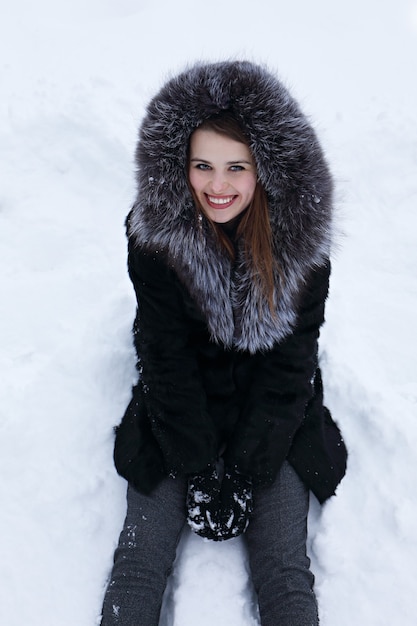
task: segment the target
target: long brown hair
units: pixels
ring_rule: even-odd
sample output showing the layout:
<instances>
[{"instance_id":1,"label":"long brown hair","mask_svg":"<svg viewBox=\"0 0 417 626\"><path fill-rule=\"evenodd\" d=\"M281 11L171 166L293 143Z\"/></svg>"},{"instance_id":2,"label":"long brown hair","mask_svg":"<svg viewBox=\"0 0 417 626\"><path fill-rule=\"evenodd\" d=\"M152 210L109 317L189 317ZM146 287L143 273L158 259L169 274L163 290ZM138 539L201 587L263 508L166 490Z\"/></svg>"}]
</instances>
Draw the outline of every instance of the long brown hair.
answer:
<instances>
[{"instance_id":1,"label":"long brown hair","mask_svg":"<svg viewBox=\"0 0 417 626\"><path fill-rule=\"evenodd\" d=\"M243 240L246 260L249 266L253 280L260 288L268 302L269 308L273 314L275 310L274 301L275 286L274 281L274 259L272 247L272 234L269 216L267 194L258 179L252 200L244 213L237 229L237 237ZM249 142L241 127L233 115L229 112L222 112L204 121L198 128L204 130L211 130L246 145L250 149ZM233 262L235 258L235 247L225 231L205 214L200 204L196 201L196 205L199 211L205 215L217 236L220 243L227 252Z\"/></svg>"}]
</instances>

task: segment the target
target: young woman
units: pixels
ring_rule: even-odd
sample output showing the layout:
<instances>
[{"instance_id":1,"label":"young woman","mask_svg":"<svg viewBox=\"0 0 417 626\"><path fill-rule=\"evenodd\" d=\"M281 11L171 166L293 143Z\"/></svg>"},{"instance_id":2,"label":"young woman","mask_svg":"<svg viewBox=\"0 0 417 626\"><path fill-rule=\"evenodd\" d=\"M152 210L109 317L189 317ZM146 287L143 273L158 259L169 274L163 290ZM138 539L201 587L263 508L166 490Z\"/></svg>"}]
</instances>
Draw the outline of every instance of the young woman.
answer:
<instances>
[{"instance_id":1,"label":"young woman","mask_svg":"<svg viewBox=\"0 0 417 626\"><path fill-rule=\"evenodd\" d=\"M128 508L103 606L102 626L157 626L164 589L176 552L177 541L186 522L202 537L222 541L244 533L263 626L311 626L319 623L306 545L306 525L310 489L322 503L333 494L346 468L346 451L339 430L324 405L318 358L318 338L328 289L333 183L315 133L283 85L262 67L243 61L196 65L170 81L151 102L141 128L137 152L138 196L127 221L129 248L128 265L138 304L133 333L138 356L139 382L116 434L115 462L118 472L128 480Z\"/></svg>"}]
</instances>

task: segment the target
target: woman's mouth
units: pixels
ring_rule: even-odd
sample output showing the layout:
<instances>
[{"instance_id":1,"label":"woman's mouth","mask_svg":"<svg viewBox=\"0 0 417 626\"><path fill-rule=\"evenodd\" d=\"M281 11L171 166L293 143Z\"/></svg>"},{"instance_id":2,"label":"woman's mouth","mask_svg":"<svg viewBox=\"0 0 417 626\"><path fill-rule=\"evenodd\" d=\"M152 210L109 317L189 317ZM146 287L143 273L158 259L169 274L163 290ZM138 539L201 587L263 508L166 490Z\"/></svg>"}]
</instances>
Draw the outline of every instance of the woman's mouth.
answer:
<instances>
[{"instance_id":1,"label":"woman's mouth","mask_svg":"<svg viewBox=\"0 0 417 626\"><path fill-rule=\"evenodd\" d=\"M233 195L225 196L212 196L205 194L206 199L207 203L211 208L218 209L224 209L230 207L233 203L237 196Z\"/></svg>"}]
</instances>

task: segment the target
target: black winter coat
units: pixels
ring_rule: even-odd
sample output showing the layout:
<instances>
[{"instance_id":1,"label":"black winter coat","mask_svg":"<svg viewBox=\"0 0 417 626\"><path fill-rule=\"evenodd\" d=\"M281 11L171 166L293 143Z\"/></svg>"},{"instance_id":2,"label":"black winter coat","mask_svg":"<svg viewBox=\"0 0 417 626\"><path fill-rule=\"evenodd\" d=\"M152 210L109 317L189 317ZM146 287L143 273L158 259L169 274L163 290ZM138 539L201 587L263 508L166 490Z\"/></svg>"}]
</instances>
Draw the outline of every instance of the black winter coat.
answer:
<instances>
[{"instance_id":1,"label":"black winter coat","mask_svg":"<svg viewBox=\"0 0 417 626\"><path fill-rule=\"evenodd\" d=\"M333 494L346 469L346 450L339 430L323 403L321 376L317 361L319 329L324 320L324 306L328 291L332 192L332 180L314 132L285 88L264 69L252 64L235 62L197 66L170 81L152 101L141 128L137 153L138 173L138 196L128 220L129 256L127 262L139 305L133 333L138 357L139 379L124 417L116 431L115 462L117 470L139 490L149 493L163 476L198 472L222 455L226 463L253 477L255 485L272 483L284 459L288 459L321 502ZM251 280L242 242L237 241L237 261L233 264L219 245L209 224L197 216L186 178L186 155L190 134L207 117L226 108L238 118L249 139L260 179L268 196L275 259L285 278L276 275L276 310L273 316L257 285Z\"/></svg>"}]
</instances>

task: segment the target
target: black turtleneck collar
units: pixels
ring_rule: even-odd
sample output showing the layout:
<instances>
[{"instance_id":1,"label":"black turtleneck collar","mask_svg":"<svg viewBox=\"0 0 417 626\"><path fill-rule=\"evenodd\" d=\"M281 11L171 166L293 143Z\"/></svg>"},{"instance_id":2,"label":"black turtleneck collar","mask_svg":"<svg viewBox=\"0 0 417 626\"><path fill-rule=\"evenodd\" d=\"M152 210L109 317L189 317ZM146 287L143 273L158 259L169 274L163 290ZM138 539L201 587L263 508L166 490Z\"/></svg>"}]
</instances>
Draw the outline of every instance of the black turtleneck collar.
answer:
<instances>
[{"instance_id":1,"label":"black turtleneck collar","mask_svg":"<svg viewBox=\"0 0 417 626\"><path fill-rule=\"evenodd\" d=\"M229 238L232 242L236 242L236 236L238 227L245 212L246 211L242 211L241 213L227 222L223 223L219 223L217 224L224 232Z\"/></svg>"}]
</instances>

